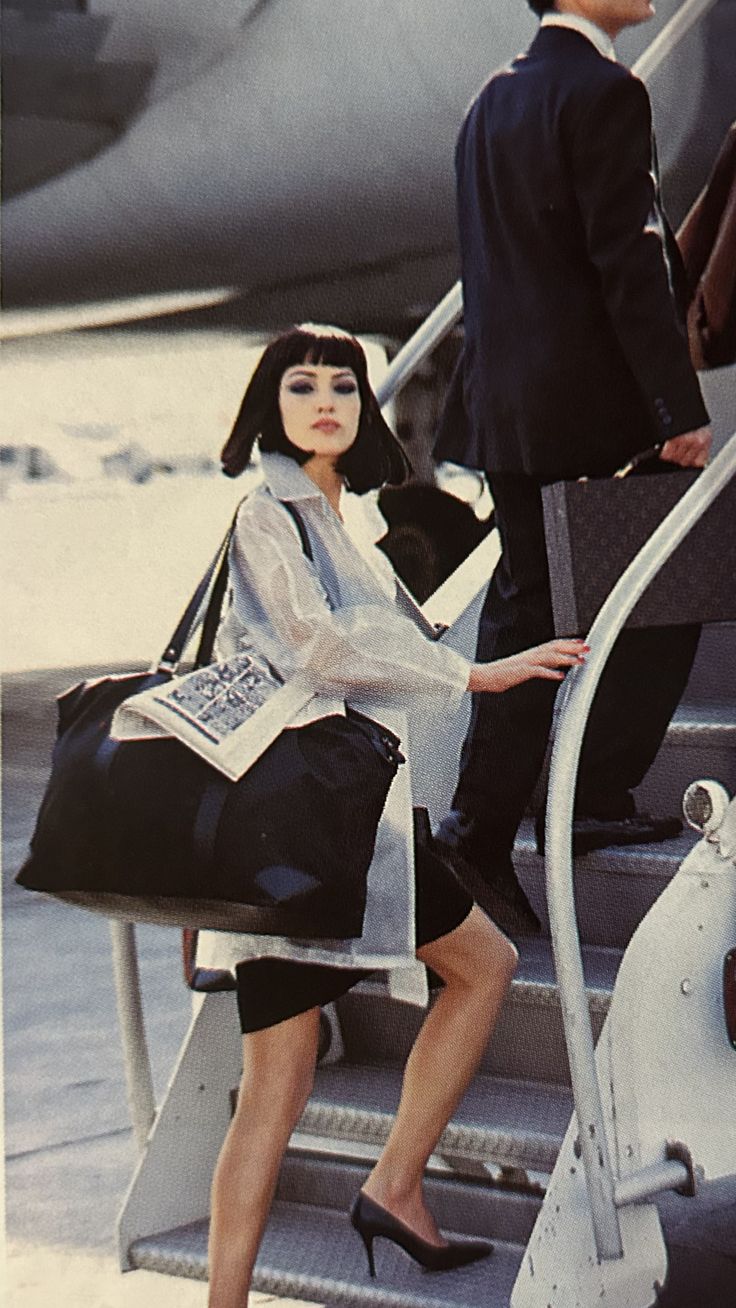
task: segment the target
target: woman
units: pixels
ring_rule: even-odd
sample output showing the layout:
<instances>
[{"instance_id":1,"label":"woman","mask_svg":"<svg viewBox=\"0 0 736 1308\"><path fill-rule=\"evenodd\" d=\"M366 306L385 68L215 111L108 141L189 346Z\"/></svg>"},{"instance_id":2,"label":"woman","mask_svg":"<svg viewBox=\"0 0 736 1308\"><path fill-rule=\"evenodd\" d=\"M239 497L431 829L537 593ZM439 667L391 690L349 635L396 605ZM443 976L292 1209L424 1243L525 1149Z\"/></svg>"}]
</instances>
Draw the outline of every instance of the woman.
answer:
<instances>
[{"instance_id":1,"label":"woman","mask_svg":"<svg viewBox=\"0 0 736 1308\"><path fill-rule=\"evenodd\" d=\"M262 937L228 937L227 961L236 965L245 1067L236 1110L219 1158L213 1183L210 1244L210 1308L245 1308L252 1272L287 1142L310 1094L316 1059L320 1006L340 996L375 967L405 970L414 955L444 982L408 1058L397 1116L385 1148L354 1204L350 1219L365 1244L372 1276L374 1237L391 1238L423 1265L438 1271L472 1261L492 1250L485 1241L447 1243L423 1201L424 1166L478 1065L517 964L517 950L471 900L442 862L428 849L417 850L415 898L409 769L403 768L391 786L368 879L368 902L361 940L307 944ZM304 326L272 341L251 380L222 458L225 472L235 477L247 467L258 440L264 481L241 504L231 550L231 598L217 637L221 658L251 643L286 676L298 670L320 692L312 716L344 711L345 704L380 717L411 748L406 712L431 700L433 713L451 708L465 691L497 692L536 676L561 681L564 669L582 660L584 648L579 641L556 641L496 663L475 665L430 640L394 606L395 577L387 560L371 545L382 532L353 496L406 476L407 460L383 419L368 381L365 357L357 340L335 329ZM310 561L286 503L296 510L314 558Z\"/></svg>"}]
</instances>

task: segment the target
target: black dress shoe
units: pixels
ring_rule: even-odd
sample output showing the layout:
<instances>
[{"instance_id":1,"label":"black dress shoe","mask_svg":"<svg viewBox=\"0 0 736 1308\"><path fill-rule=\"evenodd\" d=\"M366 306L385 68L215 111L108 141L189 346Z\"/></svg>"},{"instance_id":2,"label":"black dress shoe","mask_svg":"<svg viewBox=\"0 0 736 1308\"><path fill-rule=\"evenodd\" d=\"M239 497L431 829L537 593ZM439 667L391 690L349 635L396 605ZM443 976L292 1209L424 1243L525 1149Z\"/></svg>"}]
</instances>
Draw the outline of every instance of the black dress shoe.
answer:
<instances>
[{"instance_id":1,"label":"black dress shoe","mask_svg":"<svg viewBox=\"0 0 736 1308\"><path fill-rule=\"evenodd\" d=\"M461 815L452 814L441 825L434 837L434 849L450 866L458 879L475 901L502 930L511 937L537 935L541 932L541 923L516 877L510 857L494 859L493 869L486 872L481 870L475 848L470 849L460 830L462 821Z\"/></svg>"},{"instance_id":2,"label":"black dress shoe","mask_svg":"<svg viewBox=\"0 0 736 1308\"><path fill-rule=\"evenodd\" d=\"M359 1191L350 1211L350 1222L365 1244L371 1278L376 1276L373 1252L373 1242L376 1237L382 1237L398 1245L426 1271L440 1271L453 1270L489 1256L493 1251L493 1246L490 1242L478 1240L452 1241L443 1246L434 1245L422 1239L385 1209Z\"/></svg>"},{"instance_id":3,"label":"black dress shoe","mask_svg":"<svg viewBox=\"0 0 736 1308\"><path fill-rule=\"evenodd\" d=\"M573 820L572 842L573 856L583 855L597 849L613 846L625 846L664 841L676 837L682 830L682 822L678 817L654 818L647 814L642 813L624 817L602 818L587 816L578 816ZM545 850L544 818L538 817L535 824L537 852L543 855Z\"/></svg>"}]
</instances>

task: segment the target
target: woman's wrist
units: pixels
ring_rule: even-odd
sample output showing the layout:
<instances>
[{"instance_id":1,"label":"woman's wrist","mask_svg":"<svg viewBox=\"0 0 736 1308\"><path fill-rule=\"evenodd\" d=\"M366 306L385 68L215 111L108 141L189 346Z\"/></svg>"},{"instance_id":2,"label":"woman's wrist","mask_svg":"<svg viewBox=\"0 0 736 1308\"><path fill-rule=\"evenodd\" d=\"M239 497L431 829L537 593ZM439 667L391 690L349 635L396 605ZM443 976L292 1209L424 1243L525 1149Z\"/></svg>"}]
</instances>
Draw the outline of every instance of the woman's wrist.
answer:
<instances>
[{"instance_id":1,"label":"woman's wrist","mask_svg":"<svg viewBox=\"0 0 736 1308\"><path fill-rule=\"evenodd\" d=\"M467 690L471 693L488 693L500 690L498 669L494 663L473 663L470 668Z\"/></svg>"}]
</instances>

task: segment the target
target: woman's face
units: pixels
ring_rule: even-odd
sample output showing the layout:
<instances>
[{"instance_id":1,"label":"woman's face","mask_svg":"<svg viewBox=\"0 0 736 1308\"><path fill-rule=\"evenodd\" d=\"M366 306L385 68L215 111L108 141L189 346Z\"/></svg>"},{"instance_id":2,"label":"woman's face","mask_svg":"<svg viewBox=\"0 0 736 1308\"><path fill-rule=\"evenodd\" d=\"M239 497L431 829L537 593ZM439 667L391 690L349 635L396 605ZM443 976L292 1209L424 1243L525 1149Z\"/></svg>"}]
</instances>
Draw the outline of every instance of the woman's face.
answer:
<instances>
[{"instance_id":1,"label":"woman's face","mask_svg":"<svg viewBox=\"0 0 736 1308\"><path fill-rule=\"evenodd\" d=\"M356 439L361 411L361 400L356 376L352 369L306 362L287 369L282 377L279 390L279 408L284 431L289 441L301 451L336 460L350 448Z\"/></svg>"}]
</instances>

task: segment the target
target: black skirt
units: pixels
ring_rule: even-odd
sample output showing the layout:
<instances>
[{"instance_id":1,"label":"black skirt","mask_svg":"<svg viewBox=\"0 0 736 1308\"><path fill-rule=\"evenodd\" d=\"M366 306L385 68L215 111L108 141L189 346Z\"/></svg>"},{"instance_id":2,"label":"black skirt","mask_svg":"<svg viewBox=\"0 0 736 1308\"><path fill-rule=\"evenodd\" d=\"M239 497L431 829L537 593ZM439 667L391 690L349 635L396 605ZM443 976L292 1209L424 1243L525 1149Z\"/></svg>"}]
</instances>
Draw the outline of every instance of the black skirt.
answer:
<instances>
[{"instance_id":1,"label":"black skirt","mask_svg":"<svg viewBox=\"0 0 736 1308\"><path fill-rule=\"evenodd\" d=\"M236 968L237 996L241 1027L244 1034L267 1028L317 1006L321 1007L343 995L353 986L370 975L370 970L338 967L276 958L257 958L240 963ZM418 948L451 932L466 919L474 902L457 880L445 861L436 854L428 842L415 842L415 935Z\"/></svg>"}]
</instances>

